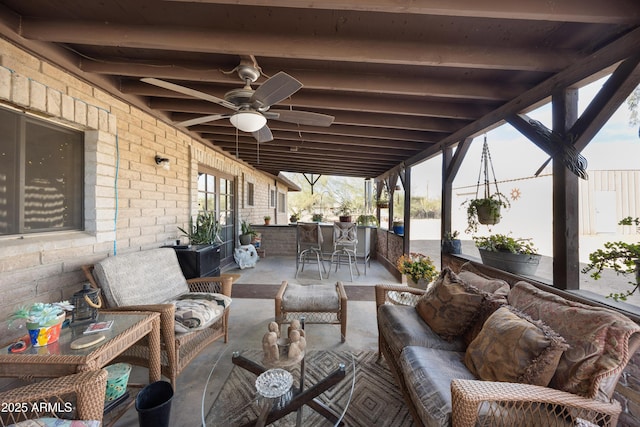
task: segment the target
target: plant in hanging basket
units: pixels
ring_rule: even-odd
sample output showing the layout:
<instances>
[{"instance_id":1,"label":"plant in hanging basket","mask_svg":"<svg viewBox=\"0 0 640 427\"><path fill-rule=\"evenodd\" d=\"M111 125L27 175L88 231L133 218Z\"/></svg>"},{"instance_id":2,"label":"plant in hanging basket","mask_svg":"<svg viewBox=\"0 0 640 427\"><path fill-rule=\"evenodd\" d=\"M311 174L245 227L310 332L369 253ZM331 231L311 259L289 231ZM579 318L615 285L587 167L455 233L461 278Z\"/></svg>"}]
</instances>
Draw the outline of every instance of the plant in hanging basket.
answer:
<instances>
[{"instance_id":1,"label":"plant in hanging basket","mask_svg":"<svg viewBox=\"0 0 640 427\"><path fill-rule=\"evenodd\" d=\"M468 200L463 203L464 207L466 204L468 226L465 231L468 233L476 232L479 224L492 225L499 223L502 216L501 211L502 208L508 209L510 206L508 199L501 192L497 192L488 197L472 199Z\"/></svg>"},{"instance_id":2,"label":"plant in hanging basket","mask_svg":"<svg viewBox=\"0 0 640 427\"><path fill-rule=\"evenodd\" d=\"M635 274L635 283L629 280L629 284L634 288L625 292L611 293L606 297L624 301L638 290L640 286L640 243L628 243L621 241L617 242L604 242L604 249L599 249L591 253L589 256L590 263L582 269L582 273L589 273L592 278L597 280L601 278L601 273L605 268L614 270L616 274L625 276ZM640 225L640 220L637 218L627 217L619 222L619 225Z\"/></svg>"}]
</instances>

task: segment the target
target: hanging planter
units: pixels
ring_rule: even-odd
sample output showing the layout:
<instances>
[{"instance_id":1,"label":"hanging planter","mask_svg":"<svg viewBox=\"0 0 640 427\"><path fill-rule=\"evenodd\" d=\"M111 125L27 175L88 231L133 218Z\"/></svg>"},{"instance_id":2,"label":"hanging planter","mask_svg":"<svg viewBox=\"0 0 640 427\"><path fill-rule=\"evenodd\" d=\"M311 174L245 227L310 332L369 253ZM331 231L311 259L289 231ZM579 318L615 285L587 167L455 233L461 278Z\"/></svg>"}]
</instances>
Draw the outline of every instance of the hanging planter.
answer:
<instances>
[{"instance_id":1,"label":"hanging planter","mask_svg":"<svg viewBox=\"0 0 640 427\"><path fill-rule=\"evenodd\" d=\"M499 191L489 151L487 140L485 135L481 159L481 163L476 192L476 197L463 203L467 209L467 216L468 226L465 232L470 233L476 232L479 224L488 225L494 225L500 222L502 208L509 208L510 204L506 196ZM496 188L492 193L491 183ZM484 183L481 184L481 177L484 177ZM492 176L492 182L489 178L490 172ZM481 193L481 185L483 197L480 197Z\"/></svg>"}]
</instances>

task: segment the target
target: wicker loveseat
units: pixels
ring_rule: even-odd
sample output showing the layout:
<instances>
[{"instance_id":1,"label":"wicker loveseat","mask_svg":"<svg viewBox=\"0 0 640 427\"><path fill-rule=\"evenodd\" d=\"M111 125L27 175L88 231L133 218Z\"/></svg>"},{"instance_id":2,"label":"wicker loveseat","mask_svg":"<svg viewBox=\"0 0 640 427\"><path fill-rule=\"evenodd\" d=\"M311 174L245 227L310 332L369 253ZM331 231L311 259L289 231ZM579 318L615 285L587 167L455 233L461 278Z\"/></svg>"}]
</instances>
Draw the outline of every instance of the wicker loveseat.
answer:
<instances>
[{"instance_id":1,"label":"wicker loveseat","mask_svg":"<svg viewBox=\"0 0 640 427\"><path fill-rule=\"evenodd\" d=\"M379 349L393 372L417 425L435 426L516 425L616 425L621 407L612 397L617 382L630 357L640 345L640 327L628 318L612 310L580 304L541 290L526 282L518 282L512 288L505 282L487 277L465 265L457 276L447 266L428 291L394 285L376 285L376 298L379 335Z\"/></svg>"},{"instance_id":2,"label":"wicker loveseat","mask_svg":"<svg viewBox=\"0 0 640 427\"><path fill-rule=\"evenodd\" d=\"M233 275L224 275L213 277L197 278L186 280L182 272L174 250L170 248L159 248L144 251L134 252L107 258L91 266L82 266L87 278L94 287L101 289L105 305L110 309L137 311L155 311L160 313L162 354L161 359L162 373L176 386L175 380L182 370L209 344L217 339L224 338L224 342L228 342L228 319ZM191 303L193 299L209 298L211 295L225 299L224 306L220 306L219 312L208 322L185 332L179 314L176 321L176 304L187 302ZM119 359L136 365L147 366L148 354L148 347L143 344L131 347Z\"/></svg>"}]
</instances>

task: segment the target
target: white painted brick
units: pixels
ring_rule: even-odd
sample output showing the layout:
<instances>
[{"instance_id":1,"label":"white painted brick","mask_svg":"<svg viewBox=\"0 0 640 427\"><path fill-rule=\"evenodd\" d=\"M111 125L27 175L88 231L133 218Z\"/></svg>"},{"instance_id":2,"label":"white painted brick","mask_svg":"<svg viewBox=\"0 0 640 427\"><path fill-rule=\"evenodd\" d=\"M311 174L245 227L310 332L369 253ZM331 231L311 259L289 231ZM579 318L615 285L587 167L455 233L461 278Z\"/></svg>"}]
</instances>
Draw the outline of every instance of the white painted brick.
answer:
<instances>
[{"instance_id":1,"label":"white painted brick","mask_svg":"<svg viewBox=\"0 0 640 427\"><path fill-rule=\"evenodd\" d=\"M30 108L39 111L46 112L46 86L34 80L30 80L30 94L29 92L30 100Z\"/></svg>"},{"instance_id":2,"label":"white painted brick","mask_svg":"<svg viewBox=\"0 0 640 427\"><path fill-rule=\"evenodd\" d=\"M12 90L11 97L12 101L19 105L28 106L29 102L29 79L25 76L13 72L12 77Z\"/></svg>"},{"instance_id":3,"label":"white painted brick","mask_svg":"<svg viewBox=\"0 0 640 427\"><path fill-rule=\"evenodd\" d=\"M57 117L61 116L62 104L62 96L61 92L55 89L51 88L47 88L47 112L53 116Z\"/></svg>"},{"instance_id":4,"label":"white painted brick","mask_svg":"<svg viewBox=\"0 0 640 427\"><path fill-rule=\"evenodd\" d=\"M10 70L4 67L0 67L0 99L10 100L11 92L11 88L12 74Z\"/></svg>"},{"instance_id":5,"label":"white painted brick","mask_svg":"<svg viewBox=\"0 0 640 427\"><path fill-rule=\"evenodd\" d=\"M75 99L74 105L75 109L74 116L74 121L79 124L86 125L87 121L87 104L83 101Z\"/></svg>"},{"instance_id":6,"label":"white painted brick","mask_svg":"<svg viewBox=\"0 0 640 427\"><path fill-rule=\"evenodd\" d=\"M98 129L98 115L99 115L97 107L88 104L87 109L87 126L92 129Z\"/></svg>"},{"instance_id":7,"label":"white painted brick","mask_svg":"<svg viewBox=\"0 0 640 427\"><path fill-rule=\"evenodd\" d=\"M63 118L69 121L74 121L75 117L74 107L75 105L75 100L71 97L65 94L62 94L61 105L62 107L61 112L62 118Z\"/></svg>"}]
</instances>

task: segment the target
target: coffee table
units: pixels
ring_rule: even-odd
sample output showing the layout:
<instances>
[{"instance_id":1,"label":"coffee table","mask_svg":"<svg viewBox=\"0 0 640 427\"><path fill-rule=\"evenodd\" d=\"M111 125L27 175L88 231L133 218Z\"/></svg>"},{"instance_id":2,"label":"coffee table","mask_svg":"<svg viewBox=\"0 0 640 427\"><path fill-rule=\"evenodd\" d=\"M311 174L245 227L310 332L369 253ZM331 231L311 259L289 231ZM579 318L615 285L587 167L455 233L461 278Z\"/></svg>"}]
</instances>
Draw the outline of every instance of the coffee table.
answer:
<instances>
[{"instance_id":1,"label":"coffee table","mask_svg":"<svg viewBox=\"0 0 640 427\"><path fill-rule=\"evenodd\" d=\"M262 350L253 349L233 353L232 360L233 368L210 410L206 425L243 426L260 426L273 423L274 426L306 425L344 425L342 419L350 403L353 390L352 382L354 370L350 351L310 350L299 364L286 369L292 373L294 380L291 391L280 398L268 399L257 394L255 384L257 377L268 369L261 364ZM332 387L342 382L341 386Z\"/></svg>"},{"instance_id":2,"label":"coffee table","mask_svg":"<svg viewBox=\"0 0 640 427\"><path fill-rule=\"evenodd\" d=\"M71 343L77 339L88 336L83 333L90 322L81 323L62 329L59 340L44 347L31 347L20 353L8 353L8 344L0 349L0 377L13 377L29 379L34 377L49 378L102 368L142 338L149 337L149 383L161 380L160 343L160 314L155 312L137 312L100 310L96 322L114 320L113 326L108 330L100 333L105 335L105 339L95 345L81 349L71 349ZM133 396L121 405L103 421L105 426L115 422L134 401Z\"/></svg>"}]
</instances>

